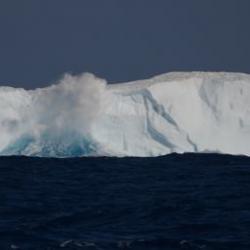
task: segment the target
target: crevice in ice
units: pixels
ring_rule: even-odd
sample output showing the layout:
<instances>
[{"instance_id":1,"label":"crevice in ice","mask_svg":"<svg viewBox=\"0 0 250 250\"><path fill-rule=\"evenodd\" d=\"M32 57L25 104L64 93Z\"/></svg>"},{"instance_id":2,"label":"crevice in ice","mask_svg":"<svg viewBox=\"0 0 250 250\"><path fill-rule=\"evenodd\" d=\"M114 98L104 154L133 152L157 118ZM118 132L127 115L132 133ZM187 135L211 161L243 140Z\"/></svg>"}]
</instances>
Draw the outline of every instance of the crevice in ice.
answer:
<instances>
[{"instance_id":1,"label":"crevice in ice","mask_svg":"<svg viewBox=\"0 0 250 250\"><path fill-rule=\"evenodd\" d=\"M176 147L176 146L167 139L166 136L157 130L156 130L152 124L150 114L150 106L152 107L155 112L155 109L153 105L152 104L151 99L146 95L145 97L143 94L143 98L146 110L146 123L148 134L152 139L163 145L169 149L170 151L174 151Z\"/></svg>"},{"instance_id":2,"label":"crevice in ice","mask_svg":"<svg viewBox=\"0 0 250 250\"><path fill-rule=\"evenodd\" d=\"M166 121L174 126L178 131L179 129L178 125L175 121L166 111L163 105L159 104L156 99L155 99L150 91L146 89L145 91L144 89L145 95L146 98L150 100L153 110L158 114L163 117Z\"/></svg>"},{"instance_id":3,"label":"crevice in ice","mask_svg":"<svg viewBox=\"0 0 250 250\"><path fill-rule=\"evenodd\" d=\"M195 152L198 152L198 147L190 138L188 134L186 137L186 138L189 143L193 148L194 153Z\"/></svg>"}]
</instances>

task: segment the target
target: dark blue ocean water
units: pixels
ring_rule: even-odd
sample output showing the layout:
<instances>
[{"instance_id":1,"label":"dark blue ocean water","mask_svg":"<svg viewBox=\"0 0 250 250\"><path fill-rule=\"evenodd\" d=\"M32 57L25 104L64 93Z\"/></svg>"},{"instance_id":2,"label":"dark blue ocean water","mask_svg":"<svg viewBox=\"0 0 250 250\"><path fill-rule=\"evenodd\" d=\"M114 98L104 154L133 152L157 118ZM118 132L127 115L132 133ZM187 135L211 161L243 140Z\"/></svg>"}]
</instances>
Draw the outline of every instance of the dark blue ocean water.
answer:
<instances>
[{"instance_id":1,"label":"dark blue ocean water","mask_svg":"<svg viewBox=\"0 0 250 250\"><path fill-rule=\"evenodd\" d=\"M221 249L250 249L250 158L210 154L188 154L180 155L175 154L164 157L154 158L89 158L67 159L51 159L19 157L0 157L0 250L11 249L87 249L92 250L111 249L158 249Z\"/></svg>"}]
</instances>

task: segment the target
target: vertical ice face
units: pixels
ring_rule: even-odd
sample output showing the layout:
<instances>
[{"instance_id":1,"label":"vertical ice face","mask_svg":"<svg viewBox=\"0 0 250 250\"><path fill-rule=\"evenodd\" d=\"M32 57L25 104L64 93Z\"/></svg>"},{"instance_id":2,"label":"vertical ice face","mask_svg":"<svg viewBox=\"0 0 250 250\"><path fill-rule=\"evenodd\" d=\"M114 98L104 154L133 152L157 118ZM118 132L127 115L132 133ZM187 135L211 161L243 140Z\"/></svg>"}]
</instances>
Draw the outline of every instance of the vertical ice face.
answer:
<instances>
[{"instance_id":1,"label":"vertical ice face","mask_svg":"<svg viewBox=\"0 0 250 250\"><path fill-rule=\"evenodd\" d=\"M128 156L155 156L167 154L173 152L215 152L250 155L250 76L245 74L229 73L211 73L193 72L191 73L171 73L144 80L129 83L106 85L106 81L98 78L91 74L85 74L78 76L67 75L57 84L46 88L29 91L7 87L0 87L0 155L28 155L62 157L91 155Z\"/></svg>"}]
</instances>

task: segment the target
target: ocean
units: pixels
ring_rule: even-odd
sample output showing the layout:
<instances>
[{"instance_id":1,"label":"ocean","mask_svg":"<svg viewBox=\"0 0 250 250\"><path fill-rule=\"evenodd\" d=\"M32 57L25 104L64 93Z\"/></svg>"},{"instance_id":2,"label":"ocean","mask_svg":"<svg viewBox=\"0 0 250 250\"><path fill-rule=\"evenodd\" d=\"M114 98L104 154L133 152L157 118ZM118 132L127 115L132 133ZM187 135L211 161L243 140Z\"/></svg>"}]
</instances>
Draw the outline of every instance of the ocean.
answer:
<instances>
[{"instance_id":1,"label":"ocean","mask_svg":"<svg viewBox=\"0 0 250 250\"><path fill-rule=\"evenodd\" d=\"M164 157L142 158L125 158L91 157L62 159L56 158L10 157L0 157L0 249L36 250L41 249L87 249L92 250L133 249L138 250L189 249L218 250L228 249L233 250L250 249L250 157L213 154L172 154Z\"/></svg>"}]
</instances>

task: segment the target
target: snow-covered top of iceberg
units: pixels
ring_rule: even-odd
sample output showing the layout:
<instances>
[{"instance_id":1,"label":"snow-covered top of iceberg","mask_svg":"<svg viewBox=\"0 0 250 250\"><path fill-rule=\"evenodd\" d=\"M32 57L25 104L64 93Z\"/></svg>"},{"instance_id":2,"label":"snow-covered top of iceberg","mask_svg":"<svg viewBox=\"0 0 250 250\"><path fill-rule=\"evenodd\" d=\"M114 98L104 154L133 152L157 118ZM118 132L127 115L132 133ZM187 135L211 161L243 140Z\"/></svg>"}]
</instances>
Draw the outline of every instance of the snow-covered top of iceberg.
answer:
<instances>
[{"instance_id":1,"label":"snow-covered top of iceberg","mask_svg":"<svg viewBox=\"0 0 250 250\"><path fill-rule=\"evenodd\" d=\"M67 75L56 84L46 88L31 90L17 89L9 87L0 87L0 155L25 155L55 157L67 157L96 155L119 156L155 156L167 154L173 152L181 153L186 152L215 152L250 155L250 75L240 73L180 72L175 72L157 76L150 79L120 84L107 84L106 81L88 73L77 76Z\"/></svg>"}]
</instances>

